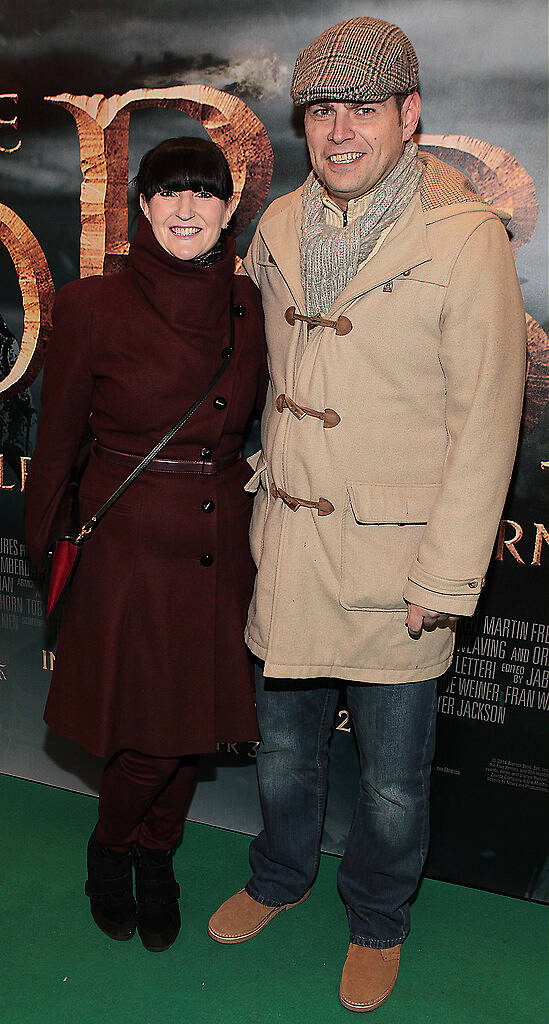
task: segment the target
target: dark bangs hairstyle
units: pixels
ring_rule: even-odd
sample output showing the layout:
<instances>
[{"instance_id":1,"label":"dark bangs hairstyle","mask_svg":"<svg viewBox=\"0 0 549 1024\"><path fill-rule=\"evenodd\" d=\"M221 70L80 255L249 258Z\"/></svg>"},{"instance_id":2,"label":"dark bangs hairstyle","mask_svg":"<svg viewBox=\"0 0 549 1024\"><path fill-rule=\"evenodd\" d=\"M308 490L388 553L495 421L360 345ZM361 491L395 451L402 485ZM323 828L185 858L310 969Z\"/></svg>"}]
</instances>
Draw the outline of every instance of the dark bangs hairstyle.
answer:
<instances>
[{"instance_id":1,"label":"dark bangs hairstyle","mask_svg":"<svg viewBox=\"0 0 549 1024\"><path fill-rule=\"evenodd\" d=\"M144 154L141 160L138 172L134 181L138 197L143 194L147 202L160 191L165 189L177 191L198 191L203 189L227 203L235 191L229 166L223 152L210 140L193 137L180 137L166 140Z\"/></svg>"}]
</instances>

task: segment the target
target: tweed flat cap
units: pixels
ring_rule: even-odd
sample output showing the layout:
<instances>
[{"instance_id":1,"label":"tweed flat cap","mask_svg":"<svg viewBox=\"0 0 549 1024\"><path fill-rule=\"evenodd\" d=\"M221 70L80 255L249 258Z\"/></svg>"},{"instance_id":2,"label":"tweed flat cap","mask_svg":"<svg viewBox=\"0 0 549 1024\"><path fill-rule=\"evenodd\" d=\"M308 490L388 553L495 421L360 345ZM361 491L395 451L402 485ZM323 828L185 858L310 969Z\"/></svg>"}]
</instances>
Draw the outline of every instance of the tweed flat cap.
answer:
<instances>
[{"instance_id":1,"label":"tweed flat cap","mask_svg":"<svg viewBox=\"0 0 549 1024\"><path fill-rule=\"evenodd\" d=\"M383 101L396 93L407 93L417 88L419 66L415 51L407 36L396 26L380 19L369 17L358 17L340 22L326 30L298 55L289 92L295 105L327 99L346 102Z\"/></svg>"}]
</instances>

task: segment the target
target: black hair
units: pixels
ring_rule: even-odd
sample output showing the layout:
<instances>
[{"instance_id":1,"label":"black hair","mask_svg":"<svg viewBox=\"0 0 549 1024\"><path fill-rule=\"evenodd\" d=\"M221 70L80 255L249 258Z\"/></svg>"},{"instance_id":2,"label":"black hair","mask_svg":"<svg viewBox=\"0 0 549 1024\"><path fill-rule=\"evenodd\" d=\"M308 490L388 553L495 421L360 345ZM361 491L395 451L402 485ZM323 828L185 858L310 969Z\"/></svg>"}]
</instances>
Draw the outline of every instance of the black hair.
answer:
<instances>
[{"instance_id":1,"label":"black hair","mask_svg":"<svg viewBox=\"0 0 549 1024\"><path fill-rule=\"evenodd\" d=\"M144 154L141 160L135 182L137 193L144 196L147 203L157 193L164 189L179 191L204 189L226 202L232 197L234 190L233 181L228 163L223 153L211 140L195 137L181 137L166 140Z\"/></svg>"}]
</instances>

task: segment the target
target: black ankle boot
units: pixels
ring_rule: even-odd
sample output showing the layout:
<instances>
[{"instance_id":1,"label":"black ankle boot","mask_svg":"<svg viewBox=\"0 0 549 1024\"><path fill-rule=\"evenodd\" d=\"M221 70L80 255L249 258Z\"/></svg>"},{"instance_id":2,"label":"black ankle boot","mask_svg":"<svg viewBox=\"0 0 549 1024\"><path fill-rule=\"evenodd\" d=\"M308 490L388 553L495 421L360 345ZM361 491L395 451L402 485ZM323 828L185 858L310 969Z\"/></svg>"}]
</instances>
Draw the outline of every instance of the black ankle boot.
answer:
<instances>
[{"instance_id":1,"label":"black ankle boot","mask_svg":"<svg viewBox=\"0 0 549 1024\"><path fill-rule=\"evenodd\" d=\"M123 853L117 852L97 842L94 831L89 841L87 854L88 876L85 886L86 895L90 898L90 903L92 916L98 927L110 937L117 940L128 940L134 935L136 927L136 906L133 894L132 861L132 852Z\"/></svg>"},{"instance_id":2,"label":"black ankle boot","mask_svg":"<svg viewBox=\"0 0 549 1024\"><path fill-rule=\"evenodd\" d=\"M180 931L180 915L178 903L180 892L179 886L174 876L172 863L173 850L154 850L138 845L134 851L134 859L136 875L137 929L144 946L148 951L163 951L172 945Z\"/></svg>"}]
</instances>

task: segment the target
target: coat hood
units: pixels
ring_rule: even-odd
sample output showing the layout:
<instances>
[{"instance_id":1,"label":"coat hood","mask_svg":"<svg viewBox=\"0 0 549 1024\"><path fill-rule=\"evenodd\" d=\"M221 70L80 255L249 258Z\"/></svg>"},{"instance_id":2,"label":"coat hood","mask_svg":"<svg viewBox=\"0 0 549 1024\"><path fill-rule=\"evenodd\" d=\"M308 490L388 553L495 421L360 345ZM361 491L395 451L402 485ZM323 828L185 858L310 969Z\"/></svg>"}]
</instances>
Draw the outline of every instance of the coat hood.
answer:
<instances>
[{"instance_id":1,"label":"coat hood","mask_svg":"<svg viewBox=\"0 0 549 1024\"><path fill-rule=\"evenodd\" d=\"M425 169L420 186L421 205L428 223L473 210L488 211L494 214L506 225L511 218L510 214L493 206L482 199L472 183L463 173L429 153L421 150L417 154Z\"/></svg>"}]
</instances>

